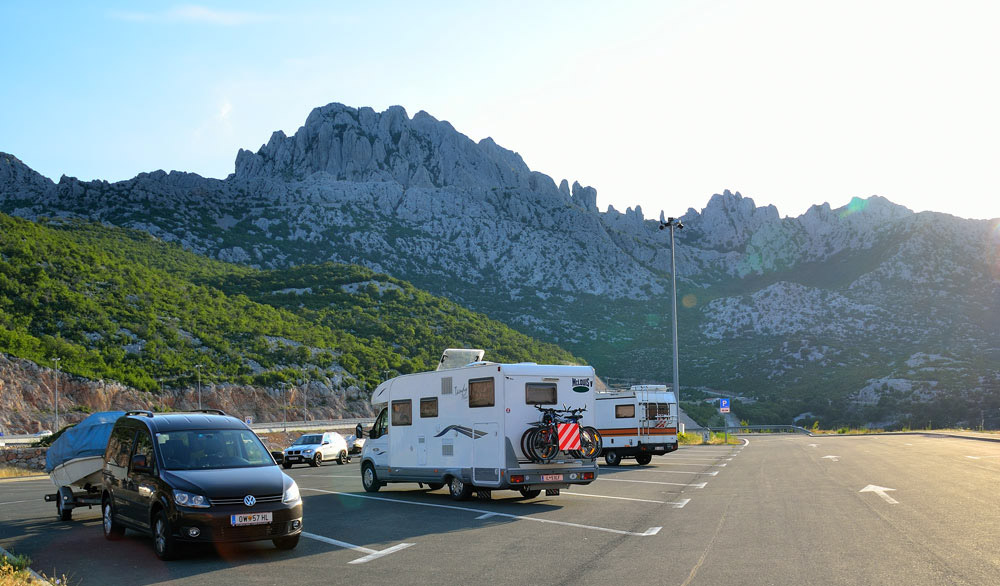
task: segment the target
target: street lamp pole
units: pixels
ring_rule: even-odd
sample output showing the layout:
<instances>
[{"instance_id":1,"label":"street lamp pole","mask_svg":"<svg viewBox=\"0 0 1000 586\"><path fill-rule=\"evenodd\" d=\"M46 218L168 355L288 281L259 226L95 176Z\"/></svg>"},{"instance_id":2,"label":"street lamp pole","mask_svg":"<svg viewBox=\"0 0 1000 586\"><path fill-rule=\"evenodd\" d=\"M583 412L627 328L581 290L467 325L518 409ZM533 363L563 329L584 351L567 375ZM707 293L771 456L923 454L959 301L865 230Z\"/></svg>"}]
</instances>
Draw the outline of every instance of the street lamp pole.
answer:
<instances>
[{"instance_id":1,"label":"street lamp pole","mask_svg":"<svg viewBox=\"0 0 1000 586\"><path fill-rule=\"evenodd\" d=\"M56 374L55 385L55 431L60 430L59 421L59 363L61 359L58 356L52 359L55 365Z\"/></svg>"},{"instance_id":2,"label":"street lamp pole","mask_svg":"<svg viewBox=\"0 0 1000 586\"><path fill-rule=\"evenodd\" d=\"M283 431L287 433L287 390L288 382L281 382L280 384L282 388L283 426Z\"/></svg>"},{"instance_id":3,"label":"street lamp pole","mask_svg":"<svg viewBox=\"0 0 1000 586\"><path fill-rule=\"evenodd\" d=\"M671 264L672 302L672 334L673 356L673 386L677 402L679 408L680 402L679 385L678 362L678 337L677 314L676 273L675 255L674 228L683 229L683 225L679 219L669 217L667 222L660 221L659 229L662 230L669 227L670 231ZM678 408L678 430L680 425Z\"/></svg>"},{"instance_id":4,"label":"street lamp pole","mask_svg":"<svg viewBox=\"0 0 1000 586\"><path fill-rule=\"evenodd\" d=\"M196 364L195 368L197 372L198 380L197 394L198 400L198 408L200 411L202 407L201 396L201 377L200 373L202 367L203 369L203 364Z\"/></svg>"}]
</instances>

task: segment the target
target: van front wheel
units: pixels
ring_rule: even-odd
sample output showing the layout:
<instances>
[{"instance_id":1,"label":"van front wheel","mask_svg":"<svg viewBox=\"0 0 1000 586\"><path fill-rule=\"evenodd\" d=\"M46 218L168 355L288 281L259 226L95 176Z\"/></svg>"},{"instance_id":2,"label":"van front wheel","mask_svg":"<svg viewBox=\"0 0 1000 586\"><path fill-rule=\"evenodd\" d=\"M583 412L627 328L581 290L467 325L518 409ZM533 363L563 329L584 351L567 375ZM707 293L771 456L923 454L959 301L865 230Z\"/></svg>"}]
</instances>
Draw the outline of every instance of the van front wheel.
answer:
<instances>
[{"instance_id":1,"label":"van front wheel","mask_svg":"<svg viewBox=\"0 0 1000 586\"><path fill-rule=\"evenodd\" d=\"M368 492L376 492L380 489L381 484L376 475L373 464L370 462L365 462L362 467L362 480L364 489Z\"/></svg>"}]
</instances>

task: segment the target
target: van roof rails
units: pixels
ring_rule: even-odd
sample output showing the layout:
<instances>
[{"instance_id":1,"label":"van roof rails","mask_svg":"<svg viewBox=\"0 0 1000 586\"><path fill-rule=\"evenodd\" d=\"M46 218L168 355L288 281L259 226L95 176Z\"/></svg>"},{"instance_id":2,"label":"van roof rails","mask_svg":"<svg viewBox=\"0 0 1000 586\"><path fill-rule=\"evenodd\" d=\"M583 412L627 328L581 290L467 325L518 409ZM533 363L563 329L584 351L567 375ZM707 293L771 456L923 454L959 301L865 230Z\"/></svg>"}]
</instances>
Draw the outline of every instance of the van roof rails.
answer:
<instances>
[{"instance_id":1,"label":"van roof rails","mask_svg":"<svg viewBox=\"0 0 1000 586\"><path fill-rule=\"evenodd\" d=\"M131 410L126 412L125 416L140 415L152 418L155 415L151 411L147 410Z\"/></svg>"},{"instance_id":2,"label":"van roof rails","mask_svg":"<svg viewBox=\"0 0 1000 586\"><path fill-rule=\"evenodd\" d=\"M215 414L222 415L227 415L223 410L219 409L205 408L200 409L195 409L191 410L192 412L205 413Z\"/></svg>"}]
</instances>

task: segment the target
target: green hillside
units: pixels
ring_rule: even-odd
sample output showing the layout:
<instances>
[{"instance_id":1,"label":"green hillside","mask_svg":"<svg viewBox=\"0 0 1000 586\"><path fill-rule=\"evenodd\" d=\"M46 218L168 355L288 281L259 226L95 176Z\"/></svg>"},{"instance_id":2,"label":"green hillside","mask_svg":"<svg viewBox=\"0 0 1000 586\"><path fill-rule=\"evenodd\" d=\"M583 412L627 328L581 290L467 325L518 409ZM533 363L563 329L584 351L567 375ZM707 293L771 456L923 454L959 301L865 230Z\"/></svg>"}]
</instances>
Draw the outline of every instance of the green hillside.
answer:
<instances>
[{"instance_id":1,"label":"green hillside","mask_svg":"<svg viewBox=\"0 0 1000 586\"><path fill-rule=\"evenodd\" d=\"M422 291L405 282L352 265L302 266L287 270L263 271L208 259L140 232L76 221L31 222L0 214L0 351L51 366L51 358L60 357L62 370L90 378L117 380L143 390L193 383L196 376L194 364L203 364L202 381L266 385L299 379L330 380L335 387L361 383L370 388L387 375L432 369L444 347L477 347L487 350L487 359L547 363L581 363L579 359L554 345L540 343L501 324Z\"/></svg>"}]
</instances>

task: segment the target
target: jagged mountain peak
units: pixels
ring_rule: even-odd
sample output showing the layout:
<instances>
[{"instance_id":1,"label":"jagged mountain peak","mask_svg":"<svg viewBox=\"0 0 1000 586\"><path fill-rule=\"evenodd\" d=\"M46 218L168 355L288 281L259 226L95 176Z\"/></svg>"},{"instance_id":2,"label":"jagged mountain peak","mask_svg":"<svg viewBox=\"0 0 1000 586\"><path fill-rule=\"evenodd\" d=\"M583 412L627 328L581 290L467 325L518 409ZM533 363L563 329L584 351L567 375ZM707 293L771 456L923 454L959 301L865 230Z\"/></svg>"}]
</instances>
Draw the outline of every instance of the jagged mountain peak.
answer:
<instances>
[{"instance_id":1,"label":"jagged mountain peak","mask_svg":"<svg viewBox=\"0 0 1000 586\"><path fill-rule=\"evenodd\" d=\"M467 189L521 189L557 192L556 184L547 176L531 171L517 153L497 145L492 138L484 138L477 143L455 129L449 122L439 120L421 109L410 119L402 106L393 106L380 113L368 107L352 108L339 103L333 103L312 110L302 127L291 137L279 131L272 134L270 140L255 153L241 149L237 156L235 179L270 177L284 179L303 179L316 173L325 173L339 180L358 182L396 182L406 187L457 187Z\"/></svg>"}]
</instances>

